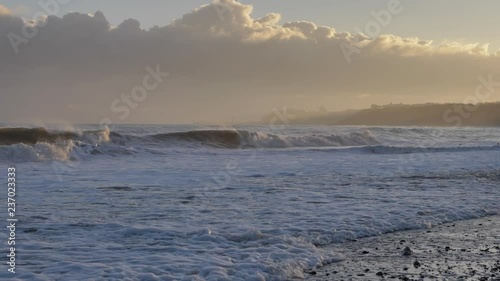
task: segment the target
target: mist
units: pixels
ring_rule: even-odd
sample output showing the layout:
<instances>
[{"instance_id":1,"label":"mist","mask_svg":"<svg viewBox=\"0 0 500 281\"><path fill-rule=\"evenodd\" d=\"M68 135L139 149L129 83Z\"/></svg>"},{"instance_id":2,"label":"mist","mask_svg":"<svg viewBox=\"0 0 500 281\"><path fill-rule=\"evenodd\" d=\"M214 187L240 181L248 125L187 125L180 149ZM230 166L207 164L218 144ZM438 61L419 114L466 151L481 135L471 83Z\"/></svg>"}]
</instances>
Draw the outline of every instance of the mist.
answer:
<instances>
[{"instance_id":1,"label":"mist","mask_svg":"<svg viewBox=\"0 0 500 281\"><path fill-rule=\"evenodd\" d=\"M111 26L102 12L92 14L70 13L61 17L51 16L35 21L23 20L3 6L0 11L0 119L9 122L134 123L244 122L257 119L276 108L290 108L316 110L321 106L330 111L367 108L373 104L443 102L463 102L476 91L479 77L500 77L500 57L498 52L488 50L487 42L470 44L452 43L438 45L427 39L405 38L390 34L355 34L339 31L333 27L321 26L309 21L283 23L280 14L270 13L261 18L253 18L252 13L253 7L231 0L226 0L202 6L184 14L166 26L143 29L137 20L129 19L116 26ZM498 100L498 95L493 94L488 101Z\"/></svg>"}]
</instances>

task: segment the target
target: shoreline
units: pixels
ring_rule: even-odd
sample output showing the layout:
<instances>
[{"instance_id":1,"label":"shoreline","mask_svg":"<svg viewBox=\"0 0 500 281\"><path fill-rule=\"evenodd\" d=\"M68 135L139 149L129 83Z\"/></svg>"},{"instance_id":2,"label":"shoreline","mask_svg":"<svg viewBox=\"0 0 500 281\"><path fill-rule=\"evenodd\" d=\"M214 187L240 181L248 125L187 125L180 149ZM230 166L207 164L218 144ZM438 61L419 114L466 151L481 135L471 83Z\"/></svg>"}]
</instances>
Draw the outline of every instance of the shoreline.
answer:
<instances>
[{"instance_id":1,"label":"shoreline","mask_svg":"<svg viewBox=\"0 0 500 281\"><path fill-rule=\"evenodd\" d=\"M358 240L326 246L343 257L342 261L334 263L306 272L304 280L318 281L329 280L335 281L348 280L491 280L500 281L500 216L490 216L481 218L448 223L425 229L396 232L373 237L362 238Z\"/></svg>"}]
</instances>

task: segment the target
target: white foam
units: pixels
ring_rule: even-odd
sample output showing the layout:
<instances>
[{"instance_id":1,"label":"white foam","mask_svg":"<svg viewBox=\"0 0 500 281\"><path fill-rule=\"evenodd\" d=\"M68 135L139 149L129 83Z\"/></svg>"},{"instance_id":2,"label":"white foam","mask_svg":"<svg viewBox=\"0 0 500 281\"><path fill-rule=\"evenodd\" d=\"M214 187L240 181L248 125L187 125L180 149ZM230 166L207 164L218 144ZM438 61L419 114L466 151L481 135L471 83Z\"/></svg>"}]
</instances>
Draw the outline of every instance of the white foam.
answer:
<instances>
[{"instance_id":1,"label":"white foam","mask_svg":"<svg viewBox=\"0 0 500 281\"><path fill-rule=\"evenodd\" d=\"M0 159L5 162L11 161L12 162L22 162L41 161L45 161L58 160L65 161L69 160L71 151L74 147L74 141L65 141L58 143L53 144L45 143L38 143L34 145L17 144L6 146L0 146Z\"/></svg>"},{"instance_id":2,"label":"white foam","mask_svg":"<svg viewBox=\"0 0 500 281\"><path fill-rule=\"evenodd\" d=\"M321 134L291 135L293 136L272 134L265 132L248 132L242 133L243 143L251 147L264 148L274 148L297 147L327 147L350 146L357 146L378 144L378 142L371 132L368 130L363 130L360 132L342 133L325 135Z\"/></svg>"},{"instance_id":3,"label":"white foam","mask_svg":"<svg viewBox=\"0 0 500 281\"><path fill-rule=\"evenodd\" d=\"M67 159L82 151L83 161L71 161L67 168L54 171L49 162L21 163L15 166L22 179L21 185L22 221L19 226L20 239L19 248L23 261L18 278L22 280L127 280L288 280L306 276L305 270L336 261L341 257L322 246L389 232L431 226L447 222L499 213L500 151L495 149L447 150L446 147L462 143L475 147L492 147L491 143L500 133L492 129L446 132L446 137L426 153L410 154L386 151L384 146L397 146L396 137L405 136L404 147L411 148L410 139L416 139L413 148L433 147L420 141L429 131L370 128L372 136L382 143L378 153L366 153L370 148L343 149L341 153L333 153L319 149L235 149L153 147L159 154L145 153L144 142L137 141L120 144L105 141L95 146L101 139L83 140L68 149L63 146L54 148L47 144L28 146L17 145L0 147L0 157L5 157L4 152L13 149L17 157L31 159ZM297 145L313 141L308 136L335 136L317 143L362 143L373 140L359 128L312 128L306 127L275 134L280 144ZM268 146L269 136L256 136L255 141ZM161 127L144 133L148 135L165 131ZM262 128L243 128L248 131L265 133ZM5 241L6 232L0 232L0 240ZM11 278L4 272L0 272L0 278ZM92 155L97 149L104 155Z\"/></svg>"}]
</instances>

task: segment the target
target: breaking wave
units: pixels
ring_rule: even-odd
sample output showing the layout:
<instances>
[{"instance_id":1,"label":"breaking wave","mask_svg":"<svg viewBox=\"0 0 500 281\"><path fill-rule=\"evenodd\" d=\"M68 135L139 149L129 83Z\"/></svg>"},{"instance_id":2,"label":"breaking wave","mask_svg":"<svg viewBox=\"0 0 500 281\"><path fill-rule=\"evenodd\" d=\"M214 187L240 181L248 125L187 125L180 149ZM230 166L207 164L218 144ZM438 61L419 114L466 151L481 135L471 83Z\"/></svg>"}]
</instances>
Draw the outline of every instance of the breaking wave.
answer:
<instances>
[{"instance_id":1,"label":"breaking wave","mask_svg":"<svg viewBox=\"0 0 500 281\"><path fill-rule=\"evenodd\" d=\"M76 133L70 132L49 132L44 128L0 128L0 145L27 144L34 144L42 142L52 143L57 141L73 139L77 136Z\"/></svg>"},{"instance_id":2,"label":"breaking wave","mask_svg":"<svg viewBox=\"0 0 500 281\"><path fill-rule=\"evenodd\" d=\"M40 143L57 143L71 140L84 142L97 143L109 141L110 137L109 129L90 131L77 132L63 131L49 131L45 128L0 128L0 145L15 145L17 144L32 145Z\"/></svg>"},{"instance_id":3,"label":"breaking wave","mask_svg":"<svg viewBox=\"0 0 500 281\"><path fill-rule=\"evenodd\" d=\"M148 150L148 148L183 147L205 147L226 149L279 148L306 147L337 147L374 145L379 143L368 129L352 133L334 134L280 135L263 132L256 132L241 130L202 130L166 133L142 136L129 135L116 132L111 132L107 129L102 130L74 132L66 131L50 131L45 128L0 128L0 160L19 161L73 160L82 155L109 155L114 156L122 154L130 154L135 153L139 150Z\"/></svg>"},{"instance_id":4,"label":"breaking wave","mask_svg":"<svg viewBox=\"0 0 500 281\"><path fill-rule=\"evenodd\" d=\"M481 150L500 150L500 145L492 146L453 146L449 145L441 147L393 146L380 143L370 130L362 129L352 132L325 134L302 134L282 135L259 131L233 130L204 130L164 133L141 136L112 132L108 129L88 131L50 131L45 128L0 128L0 161L14 161L18 162L59 160L63 161L76 160L94 155L118 156L138 153L144 151L155 153L163 153L165 148L197 148L238 149L262 149L303 148L326 151L331 147L333 151L346 150L373 154L411 154L449 152L461 152Z\"/></svg>"},{"instance_id":5,"label":"breaking wave","mask_svg":"<svg viewBox=\"0 0 500 281\"><path fill-rule=\"evenodd\" d=\"M302 147L328 147L351 146L360 146L378 144L378 142L375 138L368 130L346 134L335 134L325 135L315 134L291 136L280 135L263 132L255 132L239 130L207 130L203 131L190 131L151 135L144 137L148 140L163 143L174 143L178 144L182 142L194 143L216 147L229 148L279 148Z\"/></svg>"},{"instance_id":6,"label":"breaking wave","mask_svg":"<svg viewBox=\"0 0 500 281\"><path fill-rule=\"evenodd\" d=\"M92 131L71 132L69 131L49 131L45 128L0 128L0 162L3 160L21 162L38 161L59 160L63 161L74 160L78 154L93 154L96 146L110 141L110 132L108 129Z\"/></svg>"}]
</instances>

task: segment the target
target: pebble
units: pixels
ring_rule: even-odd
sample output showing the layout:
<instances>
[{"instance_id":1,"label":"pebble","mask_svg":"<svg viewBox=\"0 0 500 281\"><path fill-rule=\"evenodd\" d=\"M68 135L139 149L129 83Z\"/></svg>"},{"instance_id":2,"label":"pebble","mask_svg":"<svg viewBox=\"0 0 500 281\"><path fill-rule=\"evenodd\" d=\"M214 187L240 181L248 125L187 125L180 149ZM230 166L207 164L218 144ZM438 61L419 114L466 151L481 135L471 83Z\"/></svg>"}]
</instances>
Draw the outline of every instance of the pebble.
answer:
<instances>
[{"instance_id":1,"label":"pebble","mask_svg":"<svg viewBox=\"0 0 500 281\"><path fill-rule=\"evenodd\" d=\"M405 247L403 251L403 255L405 256L409 256L412 255L413 251L408 247Z\"/></svg>"}]
</instances>

